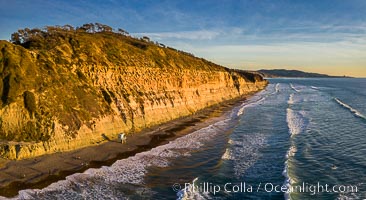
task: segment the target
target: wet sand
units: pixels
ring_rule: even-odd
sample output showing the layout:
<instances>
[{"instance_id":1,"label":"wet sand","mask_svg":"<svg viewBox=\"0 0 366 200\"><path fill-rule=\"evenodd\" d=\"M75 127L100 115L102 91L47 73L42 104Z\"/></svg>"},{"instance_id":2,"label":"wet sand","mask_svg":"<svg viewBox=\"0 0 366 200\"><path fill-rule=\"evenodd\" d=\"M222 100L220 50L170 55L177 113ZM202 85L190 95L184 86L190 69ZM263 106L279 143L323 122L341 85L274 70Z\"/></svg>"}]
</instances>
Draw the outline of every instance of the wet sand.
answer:
<instances>
[{"instance_id":1,"label":"wet sand","mask_svg":"<svg viewBox=\"0 0 366 200\"><path fill-rule=\"evenodd\" d=\"M67 176L75 173L82 172L90 168L99 168L103 166L110 166L117 160L125 158L150 149L160 145L165 144L172 140L200 129L218 121L222 119L231 112L232 108L239 105L245 101L245 99L251 95L247 95L238 99L227 101L210 107L200 111L192 115L174 120L145 130L136 134L128 135L126 143L122 144L116 141L108 141L96 146L92 146L72 151L52 154L38 157L32 159L28 159L16 161L4 160L0 160L0 196L11 197L16 196L19 190L28 189L40 189L45 187L56 181L64 179Z\"/></svg>"}]
</instances>

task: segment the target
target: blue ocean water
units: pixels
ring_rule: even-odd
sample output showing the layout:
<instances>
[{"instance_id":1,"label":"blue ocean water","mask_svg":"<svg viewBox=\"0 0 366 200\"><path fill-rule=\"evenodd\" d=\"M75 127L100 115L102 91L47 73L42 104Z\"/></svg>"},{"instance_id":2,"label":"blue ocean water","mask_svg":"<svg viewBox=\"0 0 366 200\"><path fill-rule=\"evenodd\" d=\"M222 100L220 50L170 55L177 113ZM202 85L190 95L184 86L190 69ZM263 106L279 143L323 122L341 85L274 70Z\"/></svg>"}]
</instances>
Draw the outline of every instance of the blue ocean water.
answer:
<instances>
[{"instance_id":1,"label":"blue ocean water","mask_svg":"<svg viewBox=\"0 0 366 200\"><path fill-rule=\"evenodd\" d=\"M72 175L41 190L22 190L17 197L21 199L185 199L332 199L366 199L366 79L349 79L271 79L268 88L249 99L241 106L234 108L232 112L221 121L146 152L140 153L132 157L118 161L111 166L87 170L86 172Z\"/></svg>"}]
</instances>

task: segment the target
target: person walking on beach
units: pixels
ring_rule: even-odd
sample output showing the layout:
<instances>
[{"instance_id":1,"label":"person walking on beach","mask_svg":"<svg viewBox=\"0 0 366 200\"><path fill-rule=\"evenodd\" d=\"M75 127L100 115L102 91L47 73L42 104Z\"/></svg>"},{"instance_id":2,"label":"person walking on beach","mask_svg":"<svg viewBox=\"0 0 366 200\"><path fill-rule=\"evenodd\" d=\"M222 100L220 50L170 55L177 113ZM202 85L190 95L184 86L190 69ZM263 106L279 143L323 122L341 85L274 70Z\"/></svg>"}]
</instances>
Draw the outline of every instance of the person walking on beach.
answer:
<instances>
[{"instance_id":1,"label":"person walking on beach","mask_svg":"<svg viewBox=\"0 0 366 200\"><path fill-rule=\"evenodd\" d=\"M127 139L124 133L120 134L119 133L118 140L118 141L122 143L123 144L124 142L125 144Z\"/></svg>"}]
</instances>

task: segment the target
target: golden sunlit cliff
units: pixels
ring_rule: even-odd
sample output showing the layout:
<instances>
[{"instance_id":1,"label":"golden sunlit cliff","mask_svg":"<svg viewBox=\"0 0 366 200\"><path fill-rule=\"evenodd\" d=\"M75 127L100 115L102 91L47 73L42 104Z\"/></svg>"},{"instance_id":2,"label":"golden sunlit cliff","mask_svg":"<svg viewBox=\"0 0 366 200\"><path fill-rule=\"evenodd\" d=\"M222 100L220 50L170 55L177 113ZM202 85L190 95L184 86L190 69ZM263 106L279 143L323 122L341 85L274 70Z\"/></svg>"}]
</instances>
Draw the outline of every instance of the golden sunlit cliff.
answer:
<instances>
[{"instance_id":1,"label":"golden sunlit cliff","mask_svg":"<svg viewBox=\"0 0 366 200\"><path fill-rule=\"evenodd\" d=\"M133 133L148 127L191 114L212 105L263 89L268 83L259 75L229 69L181 51L150 42L148 38L136 39L129 36L123 31L116 33L107 28L91 31L87 27L75 29L69 26L62 27L48 27L44 30L34 29L22 30L12 36L13 43L0 40L0 156L9 159L20 159L80 148L100 143L107 138L115 139L118 133Z\"/></svg>"}]
</instances>

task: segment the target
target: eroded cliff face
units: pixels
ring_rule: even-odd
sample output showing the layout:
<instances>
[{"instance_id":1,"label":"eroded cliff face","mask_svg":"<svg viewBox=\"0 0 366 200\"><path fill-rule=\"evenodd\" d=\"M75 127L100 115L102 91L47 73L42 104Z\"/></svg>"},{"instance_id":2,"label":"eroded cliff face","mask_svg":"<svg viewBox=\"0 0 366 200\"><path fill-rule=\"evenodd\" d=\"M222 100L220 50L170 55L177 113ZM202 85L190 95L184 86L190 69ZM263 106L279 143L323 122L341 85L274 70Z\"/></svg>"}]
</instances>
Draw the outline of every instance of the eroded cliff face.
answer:
<instances>
[{"instance_id":1,"label":"eroded cliff face","mask_svg":"<svg viewBox=\"0 0 366 200\"><path fill-rule=\"evenodd\" d=\"M122 132L130 134L167 121L191 114L206 107L253 92L263 89L267 83L262 77L248 73L231 70L181 52L124 36L117 36L111 33L96 34L82 33L66 34L51 45L45 46L32 44L27 48L4 41L0 41L0 92L1 96L0 109L0 157L11 159L20 159L33 157L45 154L75 149L97 144L108 139L116 139L117 135ZM37 42L42 44L46 41Z\"/></svg>"}]
</instances>

